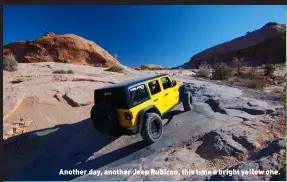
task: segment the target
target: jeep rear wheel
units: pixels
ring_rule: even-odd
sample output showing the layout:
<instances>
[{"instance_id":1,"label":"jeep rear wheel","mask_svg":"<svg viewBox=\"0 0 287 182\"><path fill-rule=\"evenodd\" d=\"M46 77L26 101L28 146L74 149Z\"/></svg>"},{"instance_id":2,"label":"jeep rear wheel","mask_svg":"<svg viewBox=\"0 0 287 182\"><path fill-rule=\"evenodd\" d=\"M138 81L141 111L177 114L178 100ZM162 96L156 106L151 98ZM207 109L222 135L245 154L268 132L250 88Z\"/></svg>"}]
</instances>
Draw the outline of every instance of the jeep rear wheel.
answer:
<instances>
[{"instance_id":1,"label":"jeep rear wheel","mask_svg":"<svg viewBox=\"0 0 287 182\"><path fill-rule=\"evenodd\" d=\"M182 102L184 110L185 111L190 111L192 108L192 99L191 92L189 91L185 91L187 92L183 93L183 98Z\"/></svg>"},{"instance_id":2,"label":"jeep rear wheel","mask_svg":"<svg viewBox=\"0 0 287 182\"><path fill-rule=\"evenodd\" d=\"M162 120L161 119L159 115L155 113L148 113L145 115L145 119L144 119L141 131L141 135L144 141L148 142L149 143L153 143L157 141L161 138L163 130Z\"/></svg>"},{"instance_id":3,"label":"jeep rear wheel","mask_svg":"<svg viewBox=\"0 0 287 182\"><path fill-rule=\"evenodd\" d=\"M120 136L118 124L118 115L115 109L112 108L108 105L103 103L99 103L99 104L94 105L91 110L91 118L94 128L98 131L103 134L108 134L114 136Z\"/></svg>"}]
</instances>

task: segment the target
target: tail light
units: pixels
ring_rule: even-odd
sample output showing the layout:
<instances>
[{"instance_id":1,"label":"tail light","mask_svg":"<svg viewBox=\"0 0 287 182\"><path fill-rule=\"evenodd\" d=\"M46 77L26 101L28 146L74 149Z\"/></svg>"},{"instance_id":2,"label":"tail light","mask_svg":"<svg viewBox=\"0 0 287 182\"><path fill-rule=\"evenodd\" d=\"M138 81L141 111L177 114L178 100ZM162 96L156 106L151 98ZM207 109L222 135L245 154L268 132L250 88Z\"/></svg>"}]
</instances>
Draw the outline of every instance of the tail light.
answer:
<instances>
[{"instance_id":1,"label":"tail light","mask_svg":"<svg viewBox=\"0 0 287 182\"><path fill-rule=\"evenodd\" d=\"M125 112L124 115L126 120L132 120L133 118L133 114L130 112Z\"/></svg>"}]
</instances>

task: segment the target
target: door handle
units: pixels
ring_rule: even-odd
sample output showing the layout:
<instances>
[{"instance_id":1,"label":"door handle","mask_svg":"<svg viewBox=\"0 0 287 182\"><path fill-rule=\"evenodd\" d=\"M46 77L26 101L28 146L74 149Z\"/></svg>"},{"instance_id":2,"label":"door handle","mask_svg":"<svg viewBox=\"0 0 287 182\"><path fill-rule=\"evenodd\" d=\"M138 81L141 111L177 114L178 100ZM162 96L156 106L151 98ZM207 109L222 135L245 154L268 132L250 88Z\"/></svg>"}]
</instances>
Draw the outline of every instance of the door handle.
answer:
<instances>
[{"instance_id":1,"label":"door handle","mask_svg":"<svg viewBox=\"0 0 287 182\"><path fill-rule=\"evenodd\" d=\"M169 94L167 93L164 95L167 96Z\"/></svg>"},{"instance_id":2,"label":"door handle","mask_svg":"<svg viewBox=\"0 0 287 182\"><path fill-rule=\"evenodd\" d=\"M155 99L154 102L158 101L158 99Z\"/></svg>"}]
</instances>

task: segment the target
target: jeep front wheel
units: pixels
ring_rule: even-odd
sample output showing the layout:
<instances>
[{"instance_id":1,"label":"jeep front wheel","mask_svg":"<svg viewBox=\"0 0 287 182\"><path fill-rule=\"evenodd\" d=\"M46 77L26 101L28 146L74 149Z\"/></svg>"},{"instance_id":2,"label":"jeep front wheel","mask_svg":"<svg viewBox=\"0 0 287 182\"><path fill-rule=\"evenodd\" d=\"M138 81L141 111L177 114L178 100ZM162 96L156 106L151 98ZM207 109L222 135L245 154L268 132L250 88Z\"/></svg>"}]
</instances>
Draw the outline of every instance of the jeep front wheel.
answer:
<instances>
[{"instance_id":1,"label":"jeep front wheel","mask_svg":"<svg viewBox=\"0 0 287 182\"><path fill-rule=\"evenodd\" d=\"M183 98L182 102L184 110L185 111L190 111L192 108L192 99L191 92L189 91L185 91L187 92L183 93Z\"/></svg>"},{"instance_id":2,"label":"jeep front wheel","mask_svg":"<svg viewBox=\"0 0 287 182\"><path fill-rule=\"evenodd\" d=\"M148 113L145 115L145 119L144 119L141 131L141 135L144 141L145 141L151 144L155 142L161 138L163 130L163 127L161 118L158 114L154 113Z\"/></svg>"}]
</instances>

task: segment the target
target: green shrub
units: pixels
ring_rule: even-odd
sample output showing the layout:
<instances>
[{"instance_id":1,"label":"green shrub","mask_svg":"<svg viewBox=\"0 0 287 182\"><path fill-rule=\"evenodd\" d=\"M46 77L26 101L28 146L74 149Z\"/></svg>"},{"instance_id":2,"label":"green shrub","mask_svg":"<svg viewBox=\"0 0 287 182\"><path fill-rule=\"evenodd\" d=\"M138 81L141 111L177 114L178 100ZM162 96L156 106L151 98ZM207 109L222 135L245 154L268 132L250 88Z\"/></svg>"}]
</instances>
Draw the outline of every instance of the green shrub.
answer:
<instances>
[{"instance_id":1,"label":"green shrub","mask_svg":"<svg viewBox=\"0 0 287 182\"><path fill-rule=\"evenodd\" d=\"M17 71L18 62L16 60L14 55L13 54L9 54L5 56L4 55L3 62L3 69L9 71Z\"/></svg>"},{"instance_id":2,"label":"green shrub","mask_svg":"<svg viewBox=\"0 0 287 182\"><path fill-rule=\"evenodd\" d=\"M68 60L64 60L64 63L69 63Z\"/></svg>"},{"instance_id":3,"label":"green shrub","mask_svg":"<svg viewBox=\"0 0 287 182\"><path fill-rule=\"evenodd\" d=\"M264 71L264 75L267 76L273 76L275 69L275 65L273 64L265 64L263 65Z\"/></svg>"},{"instance_id":4,"label":"green shrub","mask_svg":"<svg viewBox=\"0 0 287 182\"><path fill-rule=\"evenodd\" d=\"M234 74L232 68L228 66L224 63L217 63L214 69L214 72L212 74L212 78L216 80L222 80L231 78Z\"/></svg>"},{"instance_id":5,"label":"green shrub","mask_svg":"<svg viewBox=\"0 0 287 182\"><path fill-rule=\"evenodd\" d=\"M119 66L113 66L105 70L106 71L114 72L123 73L125 72L125 69L123 67Z\"/></svg>"}]
</instances>

